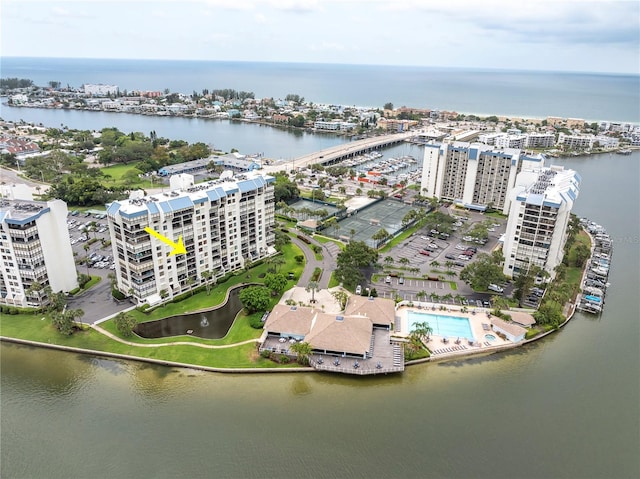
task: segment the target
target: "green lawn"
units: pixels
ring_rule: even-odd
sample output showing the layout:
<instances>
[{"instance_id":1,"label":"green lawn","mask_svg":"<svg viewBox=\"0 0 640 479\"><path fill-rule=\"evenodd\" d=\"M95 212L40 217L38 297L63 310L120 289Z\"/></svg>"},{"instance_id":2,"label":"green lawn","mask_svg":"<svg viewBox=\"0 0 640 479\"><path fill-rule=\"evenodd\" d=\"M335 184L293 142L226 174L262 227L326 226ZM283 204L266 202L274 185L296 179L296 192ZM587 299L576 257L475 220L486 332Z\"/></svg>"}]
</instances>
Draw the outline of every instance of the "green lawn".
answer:
<instances>
[{"instance_id":1,"label":"green lawn","mask_svg":"<svg viewBox=\"0 0 640 479\"><path fill-rule=\"evenodd\" d=\"M317 242L322 244L329 243L333 243L337 244L340 249L343 250L346 248L346 245L341 241L331 238L317 234L316 233L313 237Z\"/></svg>"},{"instance_id":2,"label":"green lawn","mask_svg":"<svg viewBox=\"0 0 640 479\"><path fill-rule=\"evenodd\" d=\"M120 164L101 168L99 169L102 173L111 177L111 179L102 180L107 185L122 185L125 183L124 176L127 172L136 168L135 164ZM138 179L133 185L142 188L151 188L159 186L159 184L146 179Z\"/></svg>"},{"instance_id":3,"label":"green lawn","mask_svg":"<svg viewBox=\"0 0 640 479\"><path fill-rule=\"evenodd\" d=\"M286 367L297 366L294 364L280 366L268 360L259 357L255 343L235 347L220 349L208 349L186 345L179 345L168 347L146 348L123 344L109 338L91 329L81 332L77 332L70 336L63 336L55 329L47 319L41 321L42 315L21 314L23 315L3 315L1 321L2 335L20 339L25 339L45 343L135 356L204 366L226 368L249 368Z\"/></svg>"},{"instance_id":4,"label":"green lawn","mask_svg":"<svg viewBox=\"0 0 640 479\"><path fill-rule=\"evenodd\" d=\"M293 367L297 364L280 365L258 356L255 343L222 349L208 349L186 345L180 345L152 348L123 344L91 329L75 333L71 336L63 336L52 326L48 318L42 314L21 314L15 315L3 314L0 318L0 332L4 336L47 343L170 361L221 368L237 368ZM157 309L148 314L135 310L130 313L139 321L147 321L192 311L213 307L223 302L229 287L246 282L262 282L260 277L271 265L263 263L250 270L231 277L228 281L213 288L208 296L205 291L193 295L178 303L171 303ZM225 338L214 340L208 340L188 336L148 340L133 336L125 339L131 342L142 344L152 344L176 342L189 342L213 345L225 345L258 338L262 331L251 327L247 316L240 312ZM296 263L294 256L302 253L295 244L287 244L282 249L286 263L280 267L279 271L293 272L298 278L305 265ZM117 336L122 336L116 331L113 319L99 325ZM276 303L279 298L273 298L272 305ZM294 285L294 281L289 281L289 288Z\"/></svg>"}]
</instances>

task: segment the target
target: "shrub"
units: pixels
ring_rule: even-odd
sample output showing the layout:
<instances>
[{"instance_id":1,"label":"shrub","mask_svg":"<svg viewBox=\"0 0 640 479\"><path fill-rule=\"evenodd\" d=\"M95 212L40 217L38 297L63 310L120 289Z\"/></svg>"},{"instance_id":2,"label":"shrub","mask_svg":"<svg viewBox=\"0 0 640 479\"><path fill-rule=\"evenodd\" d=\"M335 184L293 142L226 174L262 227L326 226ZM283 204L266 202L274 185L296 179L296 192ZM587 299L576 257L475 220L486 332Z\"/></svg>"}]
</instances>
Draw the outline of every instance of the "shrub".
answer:
<instances>
[{"instance_id":1,"label":"shrub","mask_svg":"<svg viewBox=\"0 0 640 479\"><path fill-rule=\"evenodd\" d=\"M311 281L317 282L320 278L322 274L322 269L318 267L317 266L314 270L313 275L312 273Z\"/></svg>"},{"instance_id":2,"label":"shrub","mask_svg":"<svg viewBox=\"0 0 640 479\"><path fill-rule=\"evenodd\" d=\"M264 325L262 321L262 319L263 313L256 313L248 316L249 323L252 328L257 329L262 329Z\"/></svg>"},{"instance_id":3,"label":"shrub","mask_svg":"<svg viewBox=\"0 0 640 479\"><path fill-rule=\"evenodd\" d=\"M532 329L531 329L527 331L525 335L525 339L530 339L538 335L540 332L536 330Z\"/></svg>"},{"instance_id":4,"label":"shrub","mask_svg":"<svg viewBox=\"0 0 640 479\"><path fill-rule=\"evenodd\" d=\"M114 287L113 287L111 292L113 297L118 300L122 300L126 299L126 296L116 288Z\"/></svg>"},{"instance_id":5,"label":"shrub","mask_svg":"<svg viewBox=\"0 0 640 479\"><path fill-rule=\"evenodd\" d=\"M266 359L271 357L271 352L268 350L262 350L260 353L260 355L261 357Z\"/></svg>"},{"instance_id":6,"label":"shrub","mask_svg":"<svg viewBox=\"0 0 640 479\"><path fill-rule=\"evenodd\" d=\"M282 364L287 364L290 362L290 358L287 356L283 354L281 354L279 358L279 362Z\"/></svg>"},{"instance_id":7,"label":"shrub","mask_svg":"<svg viewBox=\"0 0 640 479\"><path fill-rule=\"evenodd\" d=\"M297 255L294 257L295 261L299 264L302 264L304 261L304 255Z\"/></svg>"}]
</instances>

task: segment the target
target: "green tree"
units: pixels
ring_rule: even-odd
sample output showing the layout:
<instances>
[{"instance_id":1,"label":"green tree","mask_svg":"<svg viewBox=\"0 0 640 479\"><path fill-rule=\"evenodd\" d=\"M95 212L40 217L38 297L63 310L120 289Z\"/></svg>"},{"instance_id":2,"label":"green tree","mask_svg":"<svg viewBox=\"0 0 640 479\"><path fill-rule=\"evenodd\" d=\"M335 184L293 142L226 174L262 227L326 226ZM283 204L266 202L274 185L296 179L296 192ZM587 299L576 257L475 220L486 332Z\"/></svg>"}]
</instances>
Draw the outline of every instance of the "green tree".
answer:
<instances>
[{"instance_id":1,"label":"green tree","mask_svg":"<svg viewBox=\"0 0 640 479\"><path fill-rule=\"evenodd\" d=\"M131 315L125 312L120 312L115 318L115 324L117 331L121 333L123 336L127 337L131 336L133 332L133 328L137 325L137 320Z\"/></svg>"},{"instance_id":2,"label":"green tree","mask_svg":"<svg viewBox=\"0 0 640 479\"><path fill-rule=\"evenodd\" d=\"M373 234L371 238L378 243L379 243L387 239L390 235L386 229L382 228Z\"/></svg>"},{"instance_id":3,"label":"green tree","mask_svg":"<svg viewBox=\"0 0 640 479\"><path fill-rule=\"evenodd\" d=\"M56 311L51 315L52 323L57 330L61 333L65 335L71 335L75 328L75 321L80 318L84 315L84 311L81 309L76 309L70 310L68 309L64 311Z\"/></svg>"},{"instance_id":4,"label":"green tree","mask_svg":"<svg viewBox=\"0 0 640 479\"><path fill-rule=\"evenodd\" d=\"M394 108L394 107L393 103L389 102L388 102L384 104L383 109L386 110L393 110Z\"/></svg>"},{"instance_id":5,"label":"green tree","mask_svg":"<svg viewBox=\"0 0 640 479\"><path fill-rule=\"evenodd\" d=\"M339 290L331 293L334 298L340 307L340 310L344 310L346 306L348 300L348 296L346 292Z\"/></svg>"},{"instance_id":6,"label":"green tree","mask_svg":"<svg viewBox=\"0 0 640 479\"><path fill-rule=\"evenodd\" d=\"M433 331L432 327L430 327L429 323L425 321L426 322L418 322L413 324L413 327L409 335L416 338L420 340L424 337L428 341Z\"/></svg>"},{"instance_id":7,"label":"green tree","mask_svg":"<svg viewBox=\"0 0 640 479\"><path fill-rule=\"evenodd\" d=\"M506 279L499 264L496 264L495 259L489 255L484 253L480 253L474 262L465 267L460 273L459 278L464 281L475 289L480 290L486 290L490 283L499 283L505 281Z\"/></svg>"},{"instance_id":8,"label":"green tree","mask_svg":"<svg viewBox=\"0 0 640 479\"><path fill-rule=\"evenodd\" d=\"M263 286L250 286L243 289L240 293L239 298L244 307L250 315L251 314L260 311L266 311L270 303L270 293L269 289Z\"/></svg>"},{"instance_id":9,"label":"green tree","mask_svg":"<svg viewBox=\"0 0 640 479\"><path fill-rule=\"evenodd\" d=\"M211 271L203 271L201 275L205 283L206 290L208 295L210 294L211 286L211 282L210 282L213 275Z\"/></svg>"},{"instance_id":10,"label":"green tree","mask_svg":"<svg viewBox=\"0 0 640 479\"><path fill-rule=\"evenodd\" d=\"M191 296L193 296L194 292L194 290L193 286L196 281L195 278L191 277L190 277L186 279L186 283L188 287L189 287L191 292Z\"/></svg>"},{"instance_id":11,"label":"green tree","mask_svg":"<svg viewBox=\"0 0 640 479\"><path fill-rule=\"evenodd\" d=\"M533 315L538 324L557 326L561 324L565 319L562 313L562 305L555 301L548 300L543 303Z\"/></svg>"},{"instance_id":12,"label":"green tree","mask_svg":"<svg viewBox=\"0 0 640 479\"><path fill-rule=\"evenodd\" d=\"M378 252L374 249L367 246L364 242L358 241L351 241L346 246L344 250L339 253L336 260L337 264L335 272L335 276L338 281L343 283L349 289L353 289L355 285L361 283L364 277L361 270L376 263L378 259Z\"/></svg>"},{"instance_id":13,"label":"green tree","mask_svg":"<svg viewBox=\"0 0 640 479\"><path fill-rule=\"evenodd\" d=\"M287 283L287 279L285 275L281 273L275 273L277 274L270 273L265 274L264 282L265 286L271 290L272 296L276 296L282 293L286 289Z\"/></svg>"},{"instance_id":14,"label":"green tree","mask_svg":"<svg viewBox=\"0 0 640 479\"><path fill-rule=\"evenodd\" d=\"M272 263L274 266L277 273L283 265L286 264L286 259L282 256L274 256L272 260Z\"/></svg>"},{"instance_id":15,"label":"green tree","mask_svg":"<svg viewBox=\"0 0 640 479\"><path fill-rule=\"evenodd\" d=\"M299 364L304 365L309 365L309 357L312 352L312 348L310 344L306 342L297 342L292 344L290 348L291 351L297 354L297 360Z\"/></svg>"},{"instance_id":16,"label":"green tree","mask_svg":"<svg viewBox=\"0 0 640 479\"><path fill-rule=\"evenodd\" d=\"M305 289L306 289L307 292L311 292L312 297L311 298L311 304L315 303L315 293L318 289L318 282L316 281L310 281Z\"/></svg>"}]
</instances>

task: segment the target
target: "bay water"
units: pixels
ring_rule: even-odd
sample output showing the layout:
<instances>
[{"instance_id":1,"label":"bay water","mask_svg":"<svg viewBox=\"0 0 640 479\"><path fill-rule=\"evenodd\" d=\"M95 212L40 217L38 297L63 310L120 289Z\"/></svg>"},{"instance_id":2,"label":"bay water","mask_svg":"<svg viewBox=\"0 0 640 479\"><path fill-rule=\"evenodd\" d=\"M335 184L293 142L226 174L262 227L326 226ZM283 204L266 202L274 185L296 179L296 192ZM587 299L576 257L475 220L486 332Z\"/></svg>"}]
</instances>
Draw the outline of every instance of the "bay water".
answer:
<instances>
[{"instance_id":1,"label":"bay water","mask_svg":"<svg viewBox=\"0 0 640 479\"><path fill-rule=\"evenodd\" d=\"M403 375L368 378L358 378L316 373L252 374L217 374L92 357L2 343L0 349L0 475L4 478L263 477L480 477L495 478L582 477L631 478L640 476L640 312L639 301L640 151L629 156L603 155L553 160L577 170L584 179L574 212L605 225L615 244L605 310L601 316L579 314L562 330L540 341L511 352L467 360L408 367ZM319 149L314 135L297 136L267 128L241 124L224 141L243 152L266 151L252 138L262 130L273 142L272 156L284 158ZM183 134L190 130L196 139L208 136L210 123L179 123L191 120L141 117L140 128L121 128L125 131L164 131L149 125L148 121L164 121L172 139L189 139ZM34 114L33 122L83 128ZM94 113L52 111L89 122ZM419 156L419 147L402 145L392 151ZM138 121L138 116L122 115L129 121ZM50 111L20 109L46 115ZM230 123L212 122L215 128ZM2 116L14 109L2 108Z\"/></svg>"},{"instance_id":2,"label":"bay water","mask_svg":"<svg viewBox=\"0 0 640 479\"><path fill-rule=\"evenodd\" d=\"M628 478L639 477L640 421L639 277L638 187L640 151L630 156L604 155L556 161L581 171L584 183L574 211L603 224L616 242L604 314L597 316L579 314L560 331L543 340L511 352L463 361L409 367L403 375L369 378L358 378L316 373L255 374L214 374L85 356L1 343L1 457L1 477L94 478L159 477L479 477L496 478L579 477Z\"/></svg>"}]
</instances>

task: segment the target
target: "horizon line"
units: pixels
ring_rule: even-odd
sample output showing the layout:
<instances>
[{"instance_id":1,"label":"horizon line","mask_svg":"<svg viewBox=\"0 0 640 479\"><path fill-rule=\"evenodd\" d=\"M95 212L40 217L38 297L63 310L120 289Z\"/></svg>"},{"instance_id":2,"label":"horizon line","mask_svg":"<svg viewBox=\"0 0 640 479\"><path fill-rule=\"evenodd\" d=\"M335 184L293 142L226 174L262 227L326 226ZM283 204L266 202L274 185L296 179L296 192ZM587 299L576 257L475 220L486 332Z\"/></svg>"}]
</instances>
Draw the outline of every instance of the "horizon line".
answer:
<instances>
[{"instance_id":1,"label":"horizon line","mask_svg":"<svg viewBox=\"0 0 640 479\"><path fill-rule=\"evenodd\" d=\"M228 60L210 59L140 58L94 57L34 56L12 55L0 55L0 59L40 59L63 60L94 60L117 61L137 61L160 62L192 62L215 63L248 63L271 64L284 64L348 66L400 68L419 68L439 70L484 71L500 71L534 73L551 73L574 74L605 75L640 77L640 72L608 71L568 70L553 70L499 67L448 66L436 65L395 64L349 63L340 62L334 63L327 62L283 61L243 60Z\"/></svg>"}]
</instances>

